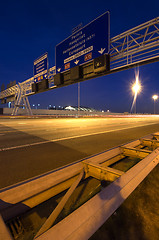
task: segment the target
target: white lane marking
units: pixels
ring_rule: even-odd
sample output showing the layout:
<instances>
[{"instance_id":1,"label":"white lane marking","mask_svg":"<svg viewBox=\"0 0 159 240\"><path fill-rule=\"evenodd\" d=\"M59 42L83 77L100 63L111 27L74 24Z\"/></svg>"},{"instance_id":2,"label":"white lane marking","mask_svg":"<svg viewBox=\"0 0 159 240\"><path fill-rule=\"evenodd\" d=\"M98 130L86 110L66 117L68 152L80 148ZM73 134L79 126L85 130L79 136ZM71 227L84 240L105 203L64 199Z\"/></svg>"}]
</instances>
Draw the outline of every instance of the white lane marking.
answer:
<instances>
[{"instance_id":1,"label":"white lane marking","mask_svg":"<svg viewBox=\"0 0 159 240\"><path fill-rule=\"evenodd\" d=\"M150 123L152 124L147 124L135 126L126 127L122 128L114 129L101 132L91 133L80 135L72 136L63 138L59 138L51 140L49 140L38 142L33 143L29 144L22 145L16 146L6 148L2 148L1 147L0 152L2 151L5 151L15 149L27 147L39 145L53 142L58 142L60 141L73 139L78 138L85 137L93 135L97 135L106 133L118 131L123 130L139 127L143 126L157 124L155 123Z\"/></svg>"}]
</instances>

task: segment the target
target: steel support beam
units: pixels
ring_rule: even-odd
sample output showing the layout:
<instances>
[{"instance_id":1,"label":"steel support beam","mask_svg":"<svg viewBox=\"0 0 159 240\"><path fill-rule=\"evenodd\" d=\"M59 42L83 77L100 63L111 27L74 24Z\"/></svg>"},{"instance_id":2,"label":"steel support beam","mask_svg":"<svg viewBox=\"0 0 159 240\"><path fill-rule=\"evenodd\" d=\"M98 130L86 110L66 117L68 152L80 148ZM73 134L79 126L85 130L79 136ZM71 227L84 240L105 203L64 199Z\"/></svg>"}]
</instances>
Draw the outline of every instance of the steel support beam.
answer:
<instances>
[{"instance_id":1,"label":"steel support beam","mask_svg":"<svg viewBox=\"0 0 159 240\"><path fill-rule=\"evenodd\" d=\"M159 148L159 140L155 140L142 138L141 137L140 141L143 146L147 146L153 149L157 148L158 146Z\"/></svg>"},{"instance_id":2,"label":"steel support beam","mask_svg":"<svg viewBox=\"0 0 159 240\"><path fill-rule=\"evenodd\" d=\"M155 133L154 132L153 136L155 139L159 140L159 132Z\"/></svg>"},{"instance_id":3,"label":"steel support beam","mask_svg":"<svg viewBox=\"0 0 159 240\"><path fill-rule=\"evenodd\" d=\"M122 154L126 156L134 157L139 158L141 159L146 157L151 153L153 152L149 150L138 149L125 147L120 147L121 151L122 149Z\"/></svg>"},{"instance_id":4,"label":"steel support beam","mask_svg":"<svg viewBox=\"0 0 159 240\"><path fill-rule=\"evenodd\" d=\"M108 167L104 167L98 164L94 164L89 162L88 164L87 161L83 161L86 177L89 177L90 176L95 178L101 181L103 180L108 181L113 181L115 180L123 174L125 173L121 171L119 171L119 170Z\"/></svg>"}]
</instances>

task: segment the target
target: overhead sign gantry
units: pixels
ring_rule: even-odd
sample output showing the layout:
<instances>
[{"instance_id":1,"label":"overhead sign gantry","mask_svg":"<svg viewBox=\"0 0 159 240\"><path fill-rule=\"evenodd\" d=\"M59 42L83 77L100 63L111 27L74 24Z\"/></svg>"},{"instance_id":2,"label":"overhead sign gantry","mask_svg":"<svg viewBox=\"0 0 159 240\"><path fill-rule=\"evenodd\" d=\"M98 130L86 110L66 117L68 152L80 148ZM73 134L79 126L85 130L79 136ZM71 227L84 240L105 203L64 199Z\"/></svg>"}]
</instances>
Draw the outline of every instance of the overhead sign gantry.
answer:
<instances>
[{"instance_id":1,"label":"overhead sign gantry","mask_svg":"<svg viewBox=\"0 0 159 240\"><path fill-rule=\"evenodd\" d=\"M22 102L27 102L24 107L28 110L27 98L27 96L65 86L75 83L91 79L120 71L134 67L154 62L159 61L159 17L153 19L118 35L110 39L110 52L109 49L109 13L107 12L81 29L77 28L77 30L68 38L56 46L56 57L57 65L50 68L48 66L48 75L46 79L35 82L33 77L6 89L1 87L0 98L2 104L6 102L11 96L15 96L15 103L12 115L16 115L18 113L18 109ZM101 36L103 28L105 32L102 38L98 41L97 35ZM70 49L67 48L69 43L74 48ZM96 24L99 28L95 27L95 31L91 29ZM88 53L82 51L86 50L91 49ZM93 37L87 41L86 40L89 36ZM70 56L65 55L66 49L68 55L70 52ZM86 37L87 32L91 34ZM67 47L65 44L69 39ZM83 36L83 40L78 38ZM31 112L30 106L28 112ZM83 46L87 42L88 45ZM57 49L61 46L61 50ZM61 54L57 51L62 51ZM72 38L74 36L74 43ZM82 34L76 35L81 32ZM84 43L80 42L85 40ZM103 47L103 41L105 45ZM25 99L27 101L21 101ZM84 48L80 49L81 46ZM107 29L107 34L105 29Z\"/></svg>"}]
</instances>

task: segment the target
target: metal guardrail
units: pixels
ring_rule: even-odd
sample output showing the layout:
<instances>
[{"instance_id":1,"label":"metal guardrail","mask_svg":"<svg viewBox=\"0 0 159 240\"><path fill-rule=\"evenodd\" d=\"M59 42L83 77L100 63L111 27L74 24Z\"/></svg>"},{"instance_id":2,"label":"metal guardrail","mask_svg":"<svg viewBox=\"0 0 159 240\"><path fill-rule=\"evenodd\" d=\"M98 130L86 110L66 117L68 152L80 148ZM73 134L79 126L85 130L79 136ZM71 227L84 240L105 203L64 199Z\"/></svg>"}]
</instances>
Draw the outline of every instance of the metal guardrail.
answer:
<instances>
[{"instance_id":1,"label":"metal guardrail","mask_svg":"<svg viewBox=\"0 0 159 240\"><path fill-rule=\"evenodd\" d=\"M1 190L0 191L0 213L4 221L9 221L12 219L19 222L17 216L19 216L23 213L67 189L70 188L62 200L57 207L58 211L53 212L38 234L36 239L58 239L62 240L67 239L88 239L107 219L131 193L159 162L159 144L158 142L159 134L157 133L151 135L102 153L69 165L37 177ZM58 214L62 209L69 198L83 177L84 179L95 178L102 182L102 181L113 182L71 214L55 225L56 226L51 227ZM112 167L124 158L131 156L130 163L132 158L138 159L138 163L127 171L126 170L122 171ZM14 234L12 230L12 234L14 238ZM21 229L20 224L18 229Z\"/></svg>"}]
</instances>

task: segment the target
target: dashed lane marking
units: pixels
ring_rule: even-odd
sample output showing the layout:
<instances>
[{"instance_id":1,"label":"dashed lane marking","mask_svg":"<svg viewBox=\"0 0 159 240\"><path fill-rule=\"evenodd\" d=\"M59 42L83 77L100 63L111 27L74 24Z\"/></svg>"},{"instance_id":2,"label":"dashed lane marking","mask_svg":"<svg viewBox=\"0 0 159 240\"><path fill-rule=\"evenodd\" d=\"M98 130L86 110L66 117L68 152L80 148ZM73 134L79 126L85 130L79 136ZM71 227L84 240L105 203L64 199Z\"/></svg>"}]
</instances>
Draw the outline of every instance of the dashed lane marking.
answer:
<instances>
[{"instance_id":1,"label":"dashed lane marking","mask_svg":"<svg viewBox=\"0 0 159 240\"><path fill-rule=\"evenodd\" d=\"M40 141L42 142L37 142L29 144L27 144L16 146L9 147L5 148L1 148L0 151L0 152L2 151L6 151L15 149L28 147L44 144L55 142L57 142L67 140L78 138L90 136L104 134L104 133L115 132L117 131L129 129L143 126L146 126L146 124L143 124L144 125L140 125L133 127L135 126L126 127L108 130L106 131L90 133L81 135L77 135L63 138L59 138L50 140ZM151 124L147 124L148 125L152 125L157 123L153 123Z\"/></svg>"}]
</instances>

